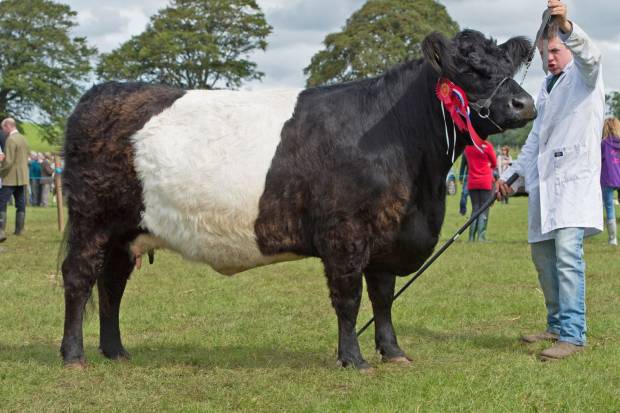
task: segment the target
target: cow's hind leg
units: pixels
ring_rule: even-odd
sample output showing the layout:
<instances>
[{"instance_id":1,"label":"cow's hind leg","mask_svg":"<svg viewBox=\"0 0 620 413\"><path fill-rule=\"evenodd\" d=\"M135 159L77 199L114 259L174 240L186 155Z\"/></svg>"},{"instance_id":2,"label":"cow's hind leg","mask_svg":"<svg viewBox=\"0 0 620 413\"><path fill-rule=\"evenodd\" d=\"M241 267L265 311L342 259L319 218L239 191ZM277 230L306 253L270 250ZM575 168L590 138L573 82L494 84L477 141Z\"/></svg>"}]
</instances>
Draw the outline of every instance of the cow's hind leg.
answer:
<instances>
[{"instance_id":1,"label":"cow's hind leg","mask_svg":"<svg viewBox=\"0 0 620 413\"><path fill-rule=\"evenodd\" d=\"M83 342L83 321L86 304L91 295L94 284L103 268L105 253L105 246L109 240L106 232L94 230L86 226L73 225L70 230L67 255L62 265L65 302L65 315L63 339L60 350L66 366L85 366L85 360Z\"/></svg>"},{"instance_id":2,"label":"cow's hind leg","mask_svg":"<svg viewBox=\"0 0 620 413\"><path fill-rule=\"evenodd\" d=\"M120 360L129 358L129 354L122 345L119 322L120 305L128 279L134 267L134 261L129 252L128 243L120 241L115 241L110 243L106 256L104 268L102 274L97 281L97 286L99 297L100 335L100 344L99 349L104 356L111 359Z\"/></svg>"},{"instance_id":3,"label":"cow's hind leg","mask_svg":"<svg viewBox=\"0 0 620 413\"><path fill-rule=\"evenodd\" d=\"M393 327L391 314L395 285L395 276L388 273L372 273L366 272L365 277L367 282L368 294L371 301L375 320L375 345L383 361L404 364L410 364L411 361L401 349L398 345L395 332Z\"/></svg>"}]
</instances>

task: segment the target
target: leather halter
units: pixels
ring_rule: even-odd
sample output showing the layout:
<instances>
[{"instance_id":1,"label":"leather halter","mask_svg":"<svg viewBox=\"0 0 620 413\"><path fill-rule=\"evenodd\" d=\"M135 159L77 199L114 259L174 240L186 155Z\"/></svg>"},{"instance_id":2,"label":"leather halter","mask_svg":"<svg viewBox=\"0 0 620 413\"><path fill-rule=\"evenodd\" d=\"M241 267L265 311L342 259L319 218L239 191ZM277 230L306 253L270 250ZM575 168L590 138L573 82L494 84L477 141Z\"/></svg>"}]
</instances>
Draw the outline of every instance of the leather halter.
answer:
<instances>
[{"instance_id":1,"label":"leather halter","mask_svg":"<svg viewBox=\"0 0 620 413\"><path fill-rule=\"evenodd\" d=\"M482 99L475 101L470 102L470 107L477 113L479 117L483 119L488 120L497 128L499 132L505 131L490 117L491 113L490 107L492 103L493 99L503 84L511 78L505 76L496 87L488 98Z\"/></svg>"}]
</instances>

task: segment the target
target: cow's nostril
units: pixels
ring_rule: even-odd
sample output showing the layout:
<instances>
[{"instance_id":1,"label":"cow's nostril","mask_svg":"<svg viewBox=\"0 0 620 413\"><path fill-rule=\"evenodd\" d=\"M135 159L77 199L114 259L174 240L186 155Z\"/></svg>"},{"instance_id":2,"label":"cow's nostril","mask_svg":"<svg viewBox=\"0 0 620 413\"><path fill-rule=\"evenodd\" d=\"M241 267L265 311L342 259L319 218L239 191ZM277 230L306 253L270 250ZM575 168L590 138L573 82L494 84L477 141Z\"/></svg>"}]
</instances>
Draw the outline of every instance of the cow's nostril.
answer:
<instances>
[{"instance_id":1,"label":"cow's nostril","mask_svg":"<svg viewBox=\"0 0 620 413\"><path fill-rule=\"evenodd\" d=\"M521 98L513 98L511 101L511 106L518 111L522 111L525 107L526 106L526 102L525 99Z\"/></svg>"}]
</instances>

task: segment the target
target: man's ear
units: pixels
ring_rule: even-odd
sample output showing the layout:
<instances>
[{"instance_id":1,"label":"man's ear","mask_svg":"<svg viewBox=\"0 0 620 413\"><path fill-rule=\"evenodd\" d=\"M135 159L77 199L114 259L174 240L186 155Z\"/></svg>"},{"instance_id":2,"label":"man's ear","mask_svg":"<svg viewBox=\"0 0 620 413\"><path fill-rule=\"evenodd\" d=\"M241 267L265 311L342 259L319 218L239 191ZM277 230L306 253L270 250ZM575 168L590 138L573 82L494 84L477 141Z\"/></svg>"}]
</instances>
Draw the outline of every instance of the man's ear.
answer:
<instances>
[{"instance_id":1,"label":"man's ear","mask_svg":"<svg viewBox=\"0 0 620 413\"><path fill-rule=\"evenodd\" d=\"M527 60L531 53L533 53L532 46L531 42L525 37L520 36L518 37L514 37L499 46L503 50L504 50L509 58L513 64L513 73L517 71L523 64L527 63Z\"/></svg>"},{"instance_id":2,"label":"man's ear","mask_svg":"<svg viewBox=\"0 0 620 413\"><path fill-rule=\"evenodd\" d=\"M451 56L452 46L450 41L442 34L438 32L434 32L425 37L422 43L422 51L426 61L433 67L438 74L451 78L455 71L452 57Z\"/></svg>"}]
</instances>

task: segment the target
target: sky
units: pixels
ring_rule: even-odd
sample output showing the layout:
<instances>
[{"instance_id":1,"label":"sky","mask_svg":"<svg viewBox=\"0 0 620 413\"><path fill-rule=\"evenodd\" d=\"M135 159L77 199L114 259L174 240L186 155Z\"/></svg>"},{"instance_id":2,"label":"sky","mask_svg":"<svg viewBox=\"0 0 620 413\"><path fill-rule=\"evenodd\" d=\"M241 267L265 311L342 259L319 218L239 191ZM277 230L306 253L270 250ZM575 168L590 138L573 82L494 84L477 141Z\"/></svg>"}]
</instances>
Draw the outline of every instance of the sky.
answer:
<instances>
[{"instance_id":1,"label":"sky","mask_svg":"<svg viewBox=\"0 0 620 413\"><path fill-rule=\"evenodd\" d=\"M245 84L243 88L253 90L269 88L295 87L303 88L305 83L303 68L308 65L312 56L322 48L322 42L327 34L341 30L350 16L364 4L366 0L257 0L273 30L267 51L254 53L251 57L265 75L262 80ZM117 47L132 36L143 31L152 15L168 4L169 0L63 0L78 13L76 34L87 37L92 45L96 46L100 52L107 52ZM475 29L502 42L514 36L523 35L533 39L540 23L541 16L546 6L546 0L440 0L450 15L461 27ZM569 18L578 24L591 36L603 53L603 71L606 90L620 90L620 27L618 23L617 0L567 0ZM536 57L523 86L536 97L543 77L540 59ZM516 79L520 81L522 76L518 75Z\"/></svg>"}]
</instances>

